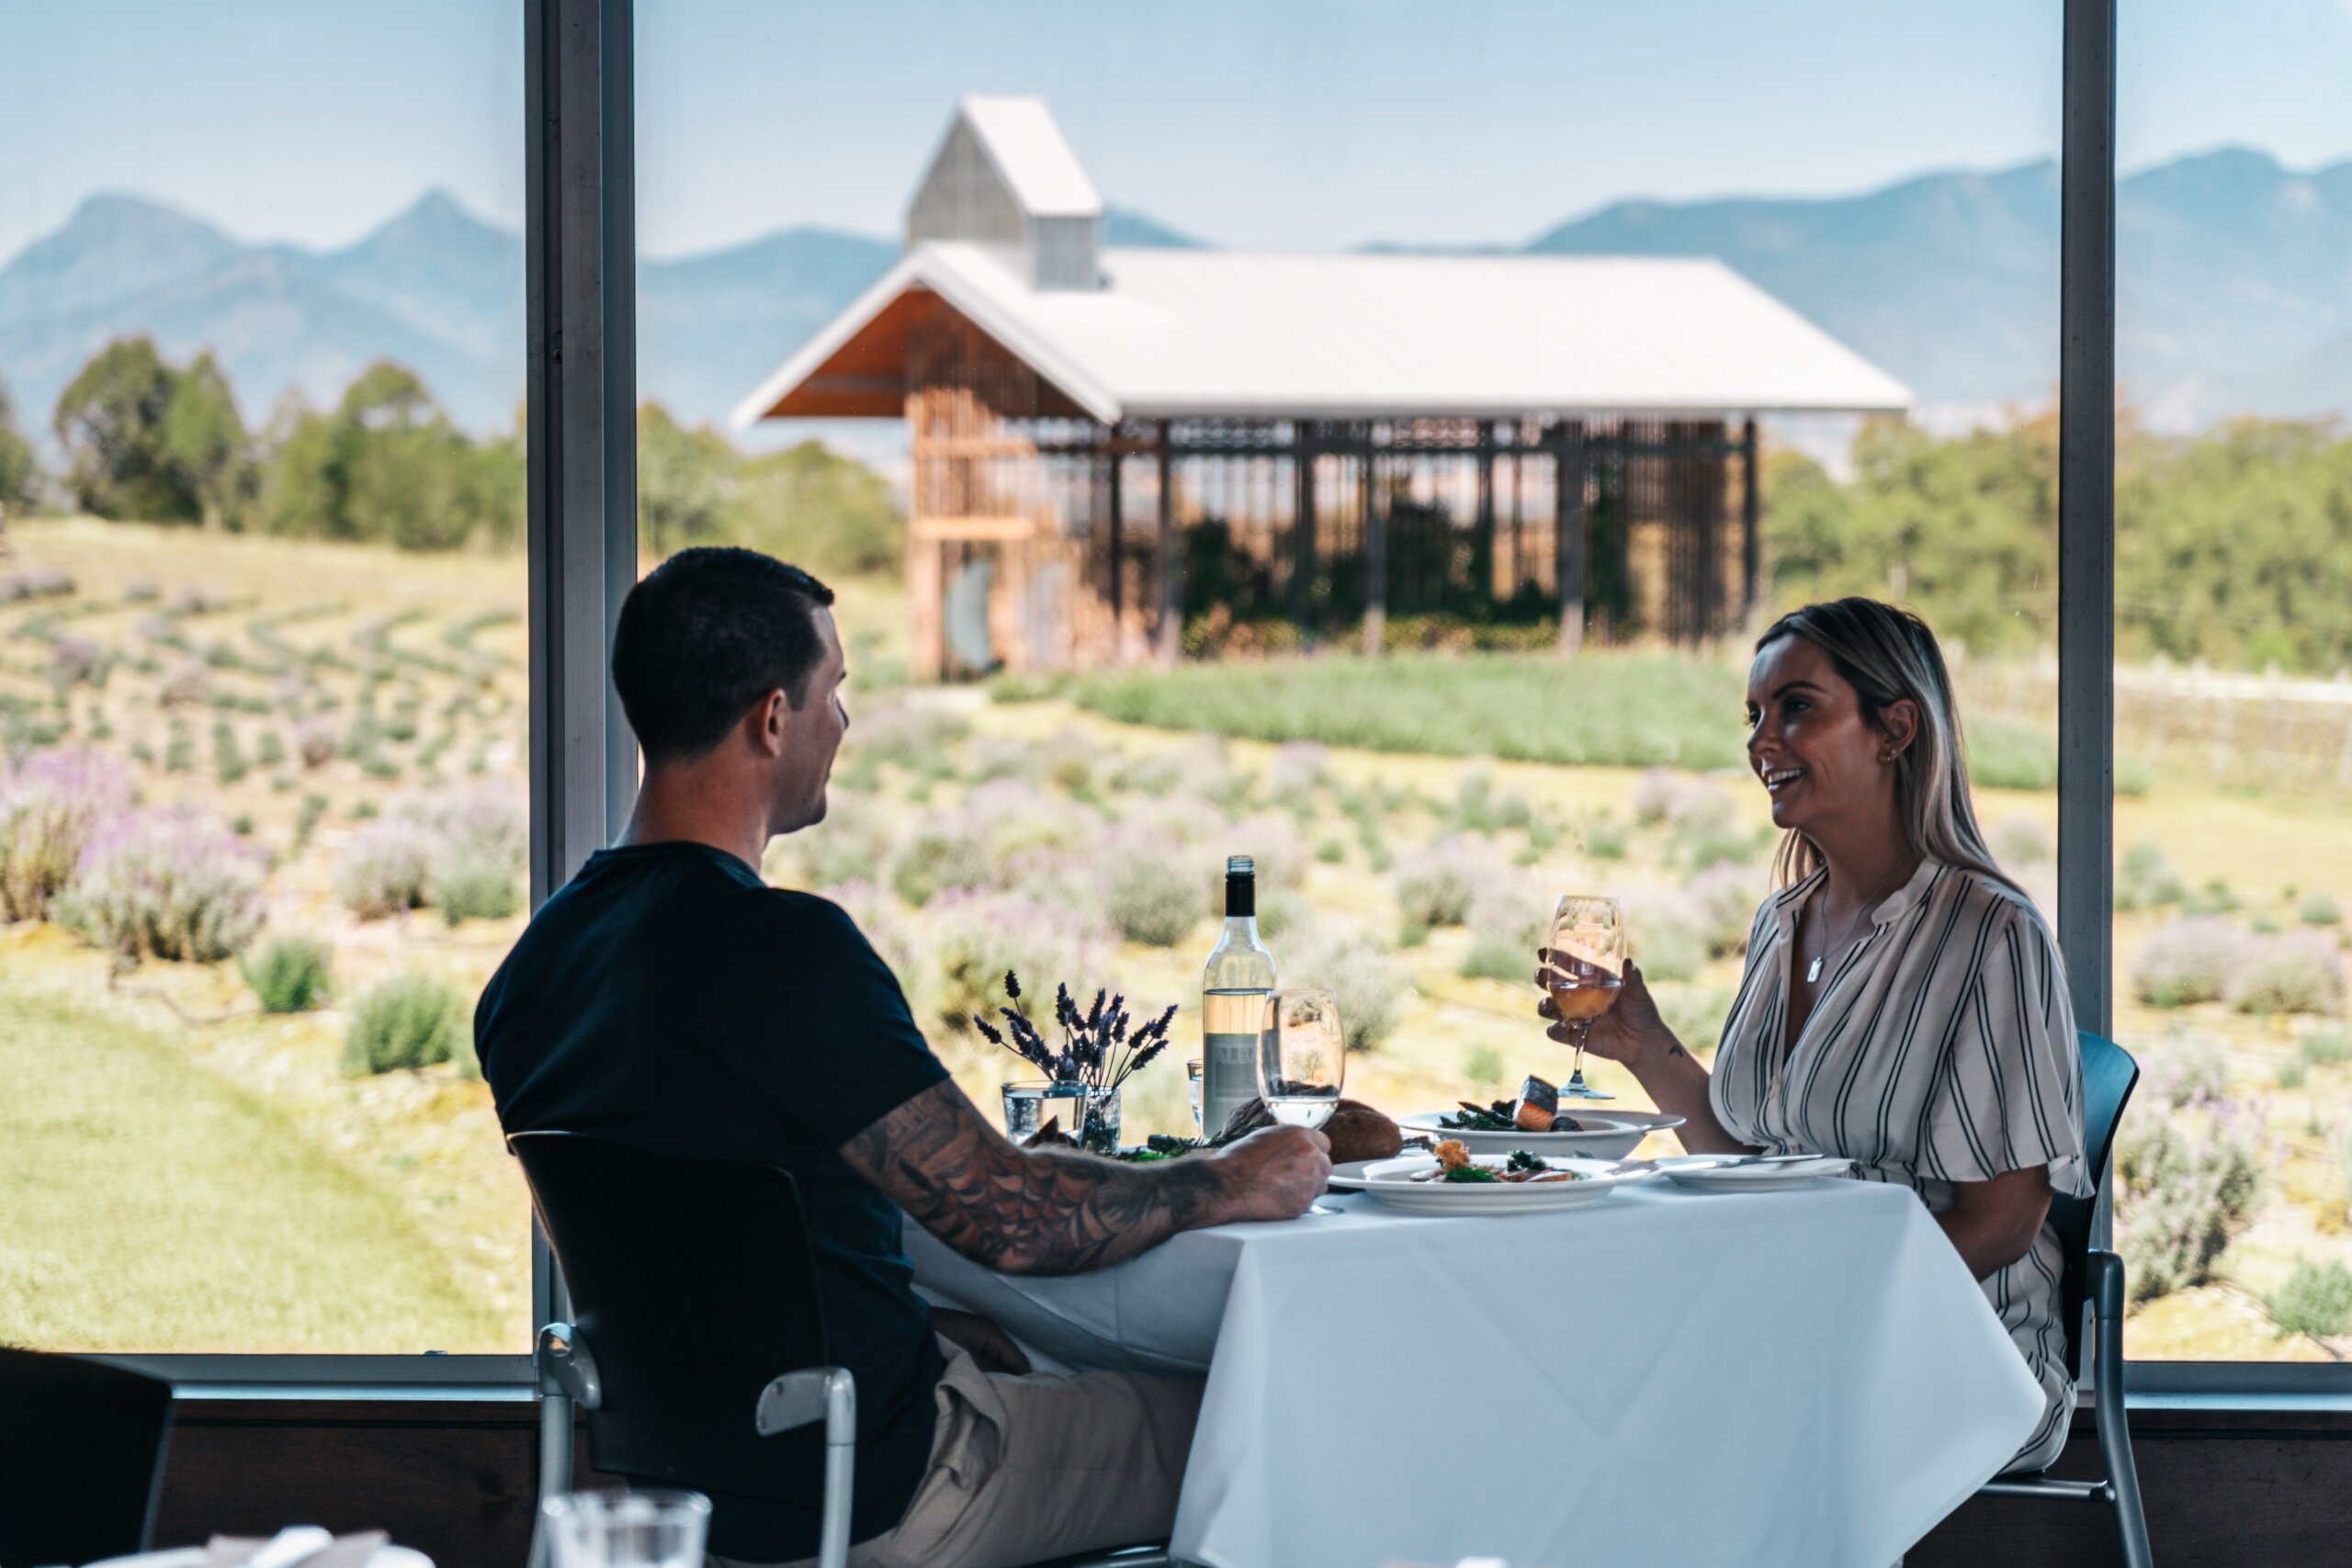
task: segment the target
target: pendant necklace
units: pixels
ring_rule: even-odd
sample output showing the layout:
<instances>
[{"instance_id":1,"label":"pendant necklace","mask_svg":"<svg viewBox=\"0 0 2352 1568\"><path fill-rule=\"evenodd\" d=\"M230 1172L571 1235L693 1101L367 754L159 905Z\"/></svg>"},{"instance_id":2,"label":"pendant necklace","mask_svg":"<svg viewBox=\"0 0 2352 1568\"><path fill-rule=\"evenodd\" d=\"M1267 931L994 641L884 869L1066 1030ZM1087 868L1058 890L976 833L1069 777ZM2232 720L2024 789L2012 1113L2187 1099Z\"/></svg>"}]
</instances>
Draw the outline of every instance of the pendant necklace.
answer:
<instances>
[{"instance_id":1,"label":"pendant necklace","mask_svg":"<svg viewBox=\"0 0 2352 1568\"><path fill-rule=\"evenodd\" d=\"M1820 982L1827 955L1833 950L1852 939L1863 917L1870 913L1879 899L1865 899L1855 917L1849 918L1838 941L1825 941L1822 951L1811 958L1805 972L1805 983L1812 986Z\"/></svg>"}]
</instances>

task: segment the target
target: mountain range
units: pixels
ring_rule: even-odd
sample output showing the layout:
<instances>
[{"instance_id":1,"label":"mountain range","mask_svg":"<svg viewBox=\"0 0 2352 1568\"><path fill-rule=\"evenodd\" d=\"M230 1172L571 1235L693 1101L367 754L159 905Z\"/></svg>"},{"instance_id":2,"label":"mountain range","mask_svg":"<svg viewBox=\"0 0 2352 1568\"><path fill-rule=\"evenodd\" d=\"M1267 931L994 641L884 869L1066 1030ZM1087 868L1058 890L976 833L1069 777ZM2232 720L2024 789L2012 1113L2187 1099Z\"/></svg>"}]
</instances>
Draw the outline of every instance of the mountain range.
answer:
<instances>
[{"instance_id":1,"label":"mountain range","mask_svg":"<svg viewBox=\"0 0 2352 1568\"><path fill-rule=\"evenodd\" d=\"M99 194L0 267L0 372L29 432L44 439L56 397L81 365L113 337L145 332L175 360L210 348L256 423L290 391L324 405L369 361L389 356L415 369L459 423L479 431L510 424L523 395L523 241L435 191L349 246L325 251L243 243L198 218L138 195ZM2044 161L1999 171L1932 172L1853 197L1616 202L1548 230L1521 247L1531 254L1715 255L1907 383L1925 405L1983 409L2046 403L2056 384L2059 173ZM2182 159L2122 180L2118 197L2120 368L2127 393L2151 424L2185 429L2230 413L2352 413L2352 163L2296 173L2259 151L2231 149ZM797 226L720 250L639 264L639 386L685 420L714 420L876 276L899 253L894 238ZM1105 220L1109 244L1188 245L1202 243L1132 210L1114 209Z\"/></svg>"}]
</instances>

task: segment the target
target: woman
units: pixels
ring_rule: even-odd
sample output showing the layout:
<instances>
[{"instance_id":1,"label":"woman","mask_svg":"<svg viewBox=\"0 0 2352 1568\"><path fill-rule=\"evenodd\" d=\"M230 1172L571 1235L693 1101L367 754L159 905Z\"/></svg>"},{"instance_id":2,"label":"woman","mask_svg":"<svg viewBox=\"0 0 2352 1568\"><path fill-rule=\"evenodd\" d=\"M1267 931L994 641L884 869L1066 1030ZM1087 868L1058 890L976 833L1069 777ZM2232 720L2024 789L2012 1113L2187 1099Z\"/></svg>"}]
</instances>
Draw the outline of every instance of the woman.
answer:
<instances>
[{"instance_id":1,"label":"woman","mask_svg":"<svg viewBox=\"0 0 2352 1568\"><path fill-rule=\"evenodd\" d=\"M1751 928L1746 969L1709 1073L1664 1024L1636 964L1628 963L1617 1004L1591 1026L1587 1048L1628 1067L1661 1110L1687 1118L1679 1134L1691 1152L1809 1151L1850 1157L1862 1177L1916 1190L1983 1287L2048 1397L2044 1418L2008 1468L2042 1469L2063 1447L2074 1400L2059 1311L2062 1249L2045 1220L2053 1191L2088 1196L2075 1032L2061 958L2034 905L1994 863L1974 818L1947 670L1931 630L1916 615L1873 601L1853 598L1805 607L1778 620L1758 642L1747 689L1747 757L1783 832L1774 883Z\"/></svg>"}]
</instances>

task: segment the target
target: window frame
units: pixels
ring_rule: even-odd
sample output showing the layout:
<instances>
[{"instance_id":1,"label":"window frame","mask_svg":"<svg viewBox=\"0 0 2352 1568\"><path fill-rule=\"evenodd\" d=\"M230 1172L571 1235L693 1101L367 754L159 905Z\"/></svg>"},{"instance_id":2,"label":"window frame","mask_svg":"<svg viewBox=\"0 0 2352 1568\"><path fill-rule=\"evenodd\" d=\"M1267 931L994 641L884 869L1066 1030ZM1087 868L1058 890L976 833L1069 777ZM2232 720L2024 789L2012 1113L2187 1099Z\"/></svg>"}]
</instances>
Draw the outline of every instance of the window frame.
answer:
<instances>
[{"instance_id":1,"label":"window frame","mask_svg":"<svg viewBox=\"0 0 2352 1568\"><path fill-rule=\"evenodd\" d=\"M533 908L626 823L637 779L637 750L605 674L605 653L619 602L636 578L633 0L521 0L526 14L528 321L527 402L531 870ZM2064 0L2063 28L2059 592L2058 931L2079 1024L2104 1035L2112 1028L2112 962L2116 37L2118 0ZM535 1376L530 1354L453 1355L247 1354L110 1354L97 1358L188 1385L305 1395L415 1394L429 1388L526 1388ZM2127 1385L2136 1393L2237 1398L2352 1393L2352 1364L2127 1361ZM535 1219L532 1291L535 1328L569 1310L559 1276Z\"/></svg>"},{"instance_id":2,"label":"window frame","mask_svg":"<svg viewBox=\"0 0 2352 1568\"><path fill-rule=\"evenodd\" d=\"M626 825L637 787L638 750L606 675L606 651L621 600L636 579L633 0L521 0L525 15L523 154L526 164L526 572L528 586L530 894L533 909ZM527 1387L535 1374L528 1348L509 1354L110 1353L96 1358L187 1385L322 1395L457 1386ZM532 1332L569 1310L543 1235L533 1219Z\"/></svg>"}]
</instances>

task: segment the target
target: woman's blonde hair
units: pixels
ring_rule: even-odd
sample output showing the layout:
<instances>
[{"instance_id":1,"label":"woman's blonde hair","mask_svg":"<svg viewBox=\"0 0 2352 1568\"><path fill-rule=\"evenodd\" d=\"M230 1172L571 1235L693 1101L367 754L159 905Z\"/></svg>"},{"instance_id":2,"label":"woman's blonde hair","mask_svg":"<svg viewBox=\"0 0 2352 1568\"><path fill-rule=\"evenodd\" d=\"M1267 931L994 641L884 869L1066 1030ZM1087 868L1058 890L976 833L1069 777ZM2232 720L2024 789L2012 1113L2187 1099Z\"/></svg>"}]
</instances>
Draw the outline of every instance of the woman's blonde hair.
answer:
<instances>
[{"instance_id":1,"label":"woman's blonde hair","mask_svg":"<svg viewBox=\"0 0 2352 1568\"><path fill-rule=\"evenodd\" d=\"M1964 745L1946 663L1933 632L1917 614L1873 599L1851 597L1801 607L1781 617L1758 639L1757 652L1783 637L1798 637L1822 650L1858 694L1865 721L1880 726L1884 709L1907 698L1921 716L1917 733L1894 760L1897 806L1913 853L1982 873L2016 890L2017 884L1997 867L1978 826L1973 806ZM1792 829L1782 837L1773 865L1775 886L1787 887L1822 865L1821 852L1810 839Z\"/></svg>"}]
</instances>

